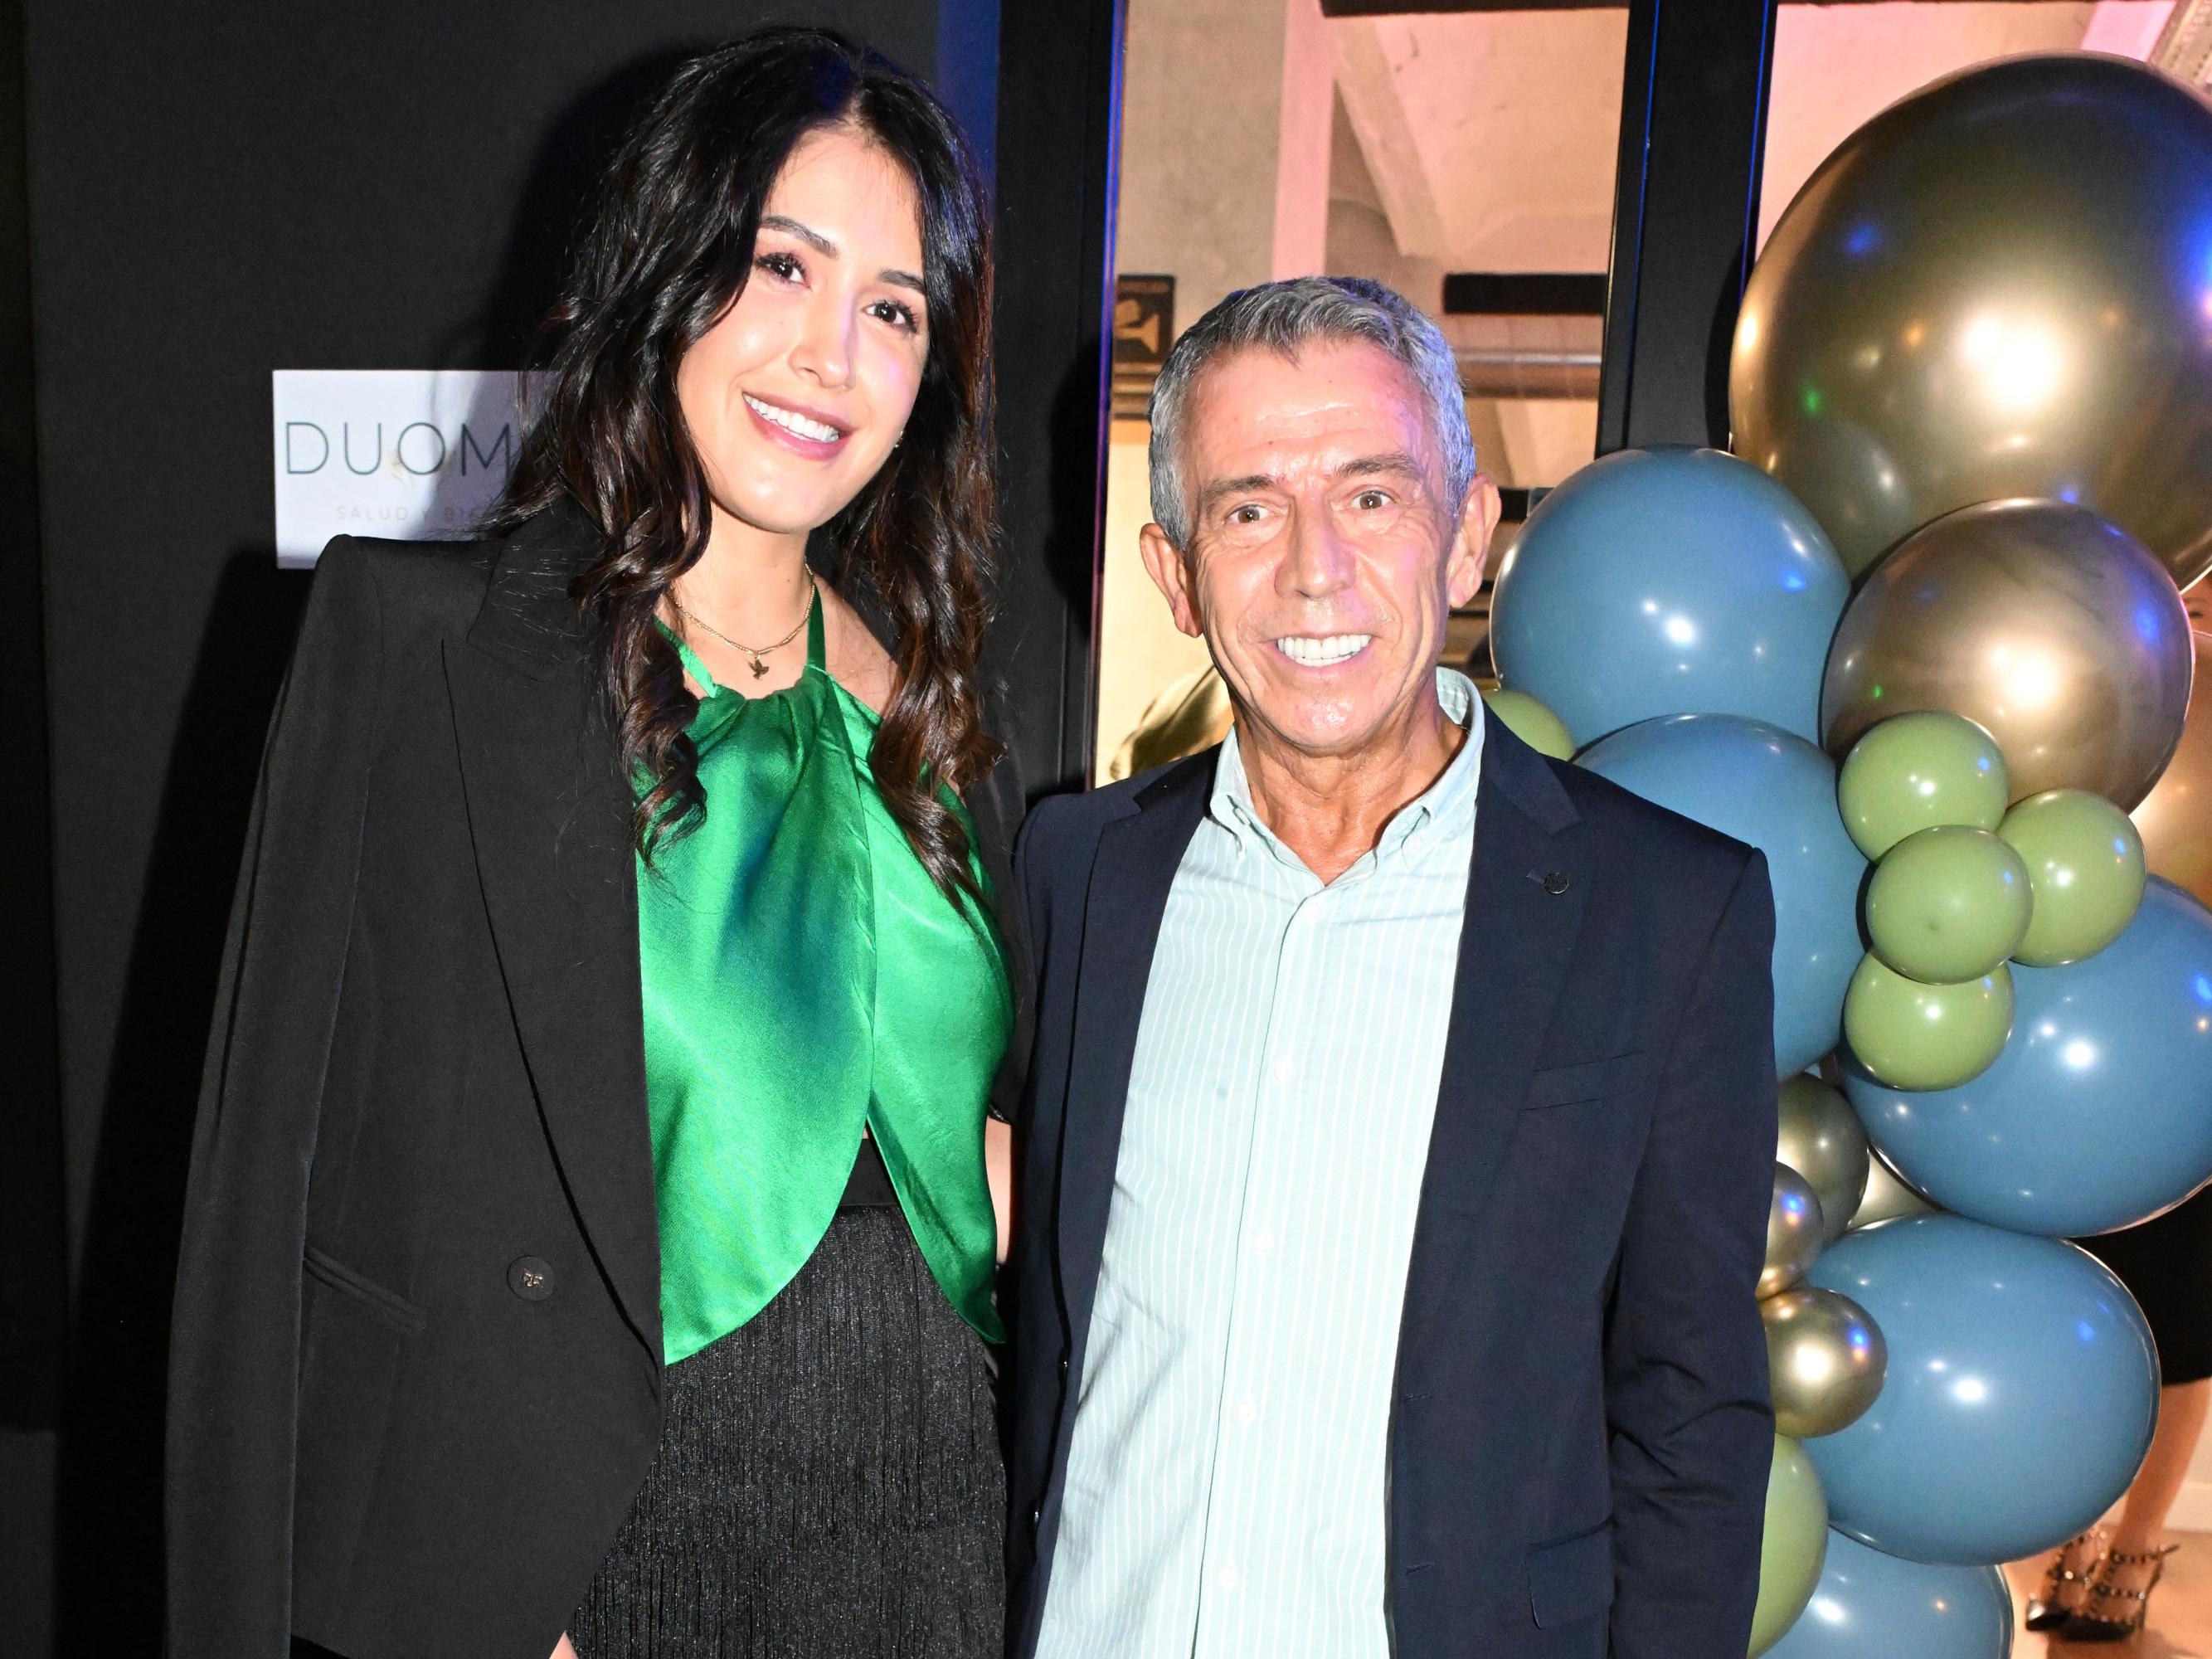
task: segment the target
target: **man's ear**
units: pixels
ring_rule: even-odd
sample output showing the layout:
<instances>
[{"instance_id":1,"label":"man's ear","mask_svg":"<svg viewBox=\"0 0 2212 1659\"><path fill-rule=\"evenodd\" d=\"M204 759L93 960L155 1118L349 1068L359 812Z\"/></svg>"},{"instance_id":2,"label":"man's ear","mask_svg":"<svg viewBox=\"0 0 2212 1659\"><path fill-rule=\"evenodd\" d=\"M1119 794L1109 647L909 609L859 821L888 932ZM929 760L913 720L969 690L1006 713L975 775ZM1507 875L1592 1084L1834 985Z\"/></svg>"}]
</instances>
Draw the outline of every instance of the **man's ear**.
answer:
<instances>
[{"instance_id":1,"label":"man's ear","mask_svg":"<svg viewBox=\"0 0 2212 1659\"><path fill-rule=\"evenodd\" d=\"M1175 624L1181 632L1193 638L1203 638L1203 633L1190 592L1190 573L1182 553L1175 548L1158 523L1146 523L1139 532L1139 550L1147 572L1169 604Z\"/></svg>"},{"instance_id":2,"label":"man's ear","mask_svg":"<svg viewBox=\"0 0 2212 1659\"><path fill-rule=\"evenodd\" d=\"M1448 562L1446 578L1450 606L1455 610L1468 605L1480 589L1491 542L1502 515L1502 502L1498 487L1488 476L1478 473L1470 485Z\"/></svg>"}]
</instances>

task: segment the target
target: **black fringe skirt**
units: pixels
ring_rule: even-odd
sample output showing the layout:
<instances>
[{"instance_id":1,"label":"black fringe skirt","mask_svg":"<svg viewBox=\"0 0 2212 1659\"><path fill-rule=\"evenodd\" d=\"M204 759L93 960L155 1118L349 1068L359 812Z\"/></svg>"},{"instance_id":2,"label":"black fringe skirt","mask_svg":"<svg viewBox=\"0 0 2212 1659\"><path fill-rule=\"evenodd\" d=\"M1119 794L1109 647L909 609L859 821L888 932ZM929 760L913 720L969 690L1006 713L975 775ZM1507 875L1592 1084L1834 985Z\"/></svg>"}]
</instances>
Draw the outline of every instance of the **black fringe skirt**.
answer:
<instances>
[{"instance_id":1,"label":"black fringe skirt","mask_svg":"<svg viewBox=\"0 0 2212 1659\"><path fill-rule=\"evenodd\" d=\"M845 1209L793 1282L750 1322L666 1371L659 1457L568 1630L580 1659L993 1659L1002 1651L1004 1479L986 1348L936 1286L897 1208Z\"/></svg>"}]
</instances>

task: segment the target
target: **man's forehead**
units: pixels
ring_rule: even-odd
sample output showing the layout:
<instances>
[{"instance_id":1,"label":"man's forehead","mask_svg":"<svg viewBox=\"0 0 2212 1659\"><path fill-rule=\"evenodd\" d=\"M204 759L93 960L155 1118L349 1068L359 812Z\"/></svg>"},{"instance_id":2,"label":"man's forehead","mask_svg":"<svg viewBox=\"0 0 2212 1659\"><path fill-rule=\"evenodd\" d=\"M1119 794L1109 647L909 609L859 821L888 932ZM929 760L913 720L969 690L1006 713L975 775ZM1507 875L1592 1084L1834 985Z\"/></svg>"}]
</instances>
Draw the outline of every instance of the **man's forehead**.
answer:
<instances>
[{"instance_id":1,"label":"man's forehead","mask_svg":"<svg viewBox=\"0 0 2212 1659\"><path fill-rule=\"evenodd\" d=\"M1195 464L1196 481L1233 475L1373 470L1374 458L1426 457L1433 446L1419 386L1405 366L1377 346L1354 342L1308 347L1293 358L1261 348L1247 348L1212 365L1194 390L1186 453Z\"/></svg>"}]
</instances>

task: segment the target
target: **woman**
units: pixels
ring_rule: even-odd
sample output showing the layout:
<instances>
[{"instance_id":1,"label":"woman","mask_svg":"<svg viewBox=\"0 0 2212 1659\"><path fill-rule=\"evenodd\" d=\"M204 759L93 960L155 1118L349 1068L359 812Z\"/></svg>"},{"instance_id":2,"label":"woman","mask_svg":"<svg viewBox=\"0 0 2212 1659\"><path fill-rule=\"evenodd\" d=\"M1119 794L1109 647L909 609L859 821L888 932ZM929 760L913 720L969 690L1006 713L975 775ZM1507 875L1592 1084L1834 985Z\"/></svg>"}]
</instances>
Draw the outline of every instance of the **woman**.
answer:
<instances>
[{"instance_id":1,"label":"woman","mask_svg":"<svg viewBox=\"0 0 2212 1659\"><path fill-rule=\"evenodd\" d=\"M196 1144L175 1322L170 1442L171 1652L179 1659L277 1659L291 1638L352 1658L994 1654L1001 1638L1001 1485L984 1340L1000 1337L990 1287L1004 1218L1005 1129L984 1111L1015 1018L991 906L1019 795L979 719L980 572L990 533L986 221L952 122L913 80L827 33L775 30L685 64L623 148L557 312L550 384L490 539L456 549L337 541L325 555L268 751L230 942ZM821 580L805 556L817 530L846 581Z\"/></svg>"},{"instance_id":2,"label":"woman","mask_svg":"<svg viewBox=\"0 0 2212 1659\"><path fill-rule=\"evenodd\" d=\"M2136 1298L2150 1328L2160 1364L2161 1385L2154 1437L2112 1526L2097 1525L2062 1546L2047 1565L2041 1589L2027 1607L2027 1628L2057 1632L2068 1644L2118 1643L2140 1632L2167 1558L2180 1546L2166 1543L2166 1516L2181 1492L2212 1400L2212 1189L2206 1189L2153 1219L2119 1231L2075 1241L2104 1261Z\"/></svg>"}]
</instances>

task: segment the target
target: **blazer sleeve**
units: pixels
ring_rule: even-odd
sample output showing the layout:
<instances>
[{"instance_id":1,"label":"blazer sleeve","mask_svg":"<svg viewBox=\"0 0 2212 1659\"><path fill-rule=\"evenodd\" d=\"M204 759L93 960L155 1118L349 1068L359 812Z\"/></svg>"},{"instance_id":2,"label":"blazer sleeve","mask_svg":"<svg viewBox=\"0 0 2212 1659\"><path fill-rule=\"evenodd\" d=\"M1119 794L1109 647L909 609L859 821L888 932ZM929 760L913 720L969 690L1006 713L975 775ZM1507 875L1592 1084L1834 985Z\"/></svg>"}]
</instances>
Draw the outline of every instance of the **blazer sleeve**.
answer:
<instances>
[{"instance_id":1,"label":"blazer sleeve","mask_svg":"<svg viewBox=\"0 0 2212 1659\"><path fill-rule=\"evenodd\" d=\"M265 750L228 929L195 1129L172 1326L166 1460L169 1659L286 1659L289 1648L294 1475L305 1216L319 1107L347 951L381 688L380 606L367 554L343 538L323 554Z\"/></svg>"},{"instance_id":2,"label":"blazer sleeve","mask_svg":"<svg viewBox=\"0 0 2212 1659\"><path fill-rule=\"evenodd\" d=\"M1630 1200L1605 1343L1616 1589L1610 1652L1618 1659L1705 1659L1745 1651L1755 1604L1772 1427L1764 1333L1757 1306L1777 1128L1771 1023L1772 902L1764 854L1752 853L1710 937L1659 1085L1652 1127Z\"/></svg>"}]
</instances>

